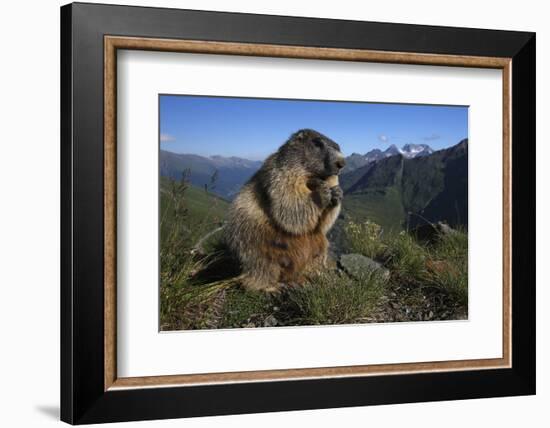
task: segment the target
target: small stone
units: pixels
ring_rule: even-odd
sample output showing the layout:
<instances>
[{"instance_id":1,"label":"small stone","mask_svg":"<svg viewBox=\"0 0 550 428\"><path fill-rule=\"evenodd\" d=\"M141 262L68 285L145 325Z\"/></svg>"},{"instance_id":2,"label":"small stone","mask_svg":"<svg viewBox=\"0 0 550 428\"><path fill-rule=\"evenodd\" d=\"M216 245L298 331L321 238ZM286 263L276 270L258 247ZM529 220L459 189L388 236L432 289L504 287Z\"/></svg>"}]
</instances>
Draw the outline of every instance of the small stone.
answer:
<instances>
[{"instance_id":1,"label":"small stone","mask_svg":"<svg viewBox=\"0 0 550 428\"><path fill-rule=\"evenodd\" d=\"M382 278L386 280L389 278L390 274L389 270L385 268L379 263L371 259L360 254L345 254L340 257L339 264L345 272L353 278L357 279L362 276L370 274L374 272L380 274Z\"/></svg>"},{"instance_id":2,"label":"small stone","mask_svg":"<svg viewBox=\"0 0 550 428\"><path fill-rule=\"evenodd\" d=\"M277 325L278 324L278 320L272 315L269 315L264 321L264 327L273 327Z\"/></svg>"},{"instance_id":3,"label":"small stone","mask_svg":"<svg viewBox=\"0 0 550 428\"><path fill-rule=\"evenodd\" d=\"M456 233L456 230L452 228L447 224L440 221L436 223L429 223L421 225L411 231L412 233L418 240L426 242L433 242L442 237L451 235Z\"/></svg>"}]
</instances>

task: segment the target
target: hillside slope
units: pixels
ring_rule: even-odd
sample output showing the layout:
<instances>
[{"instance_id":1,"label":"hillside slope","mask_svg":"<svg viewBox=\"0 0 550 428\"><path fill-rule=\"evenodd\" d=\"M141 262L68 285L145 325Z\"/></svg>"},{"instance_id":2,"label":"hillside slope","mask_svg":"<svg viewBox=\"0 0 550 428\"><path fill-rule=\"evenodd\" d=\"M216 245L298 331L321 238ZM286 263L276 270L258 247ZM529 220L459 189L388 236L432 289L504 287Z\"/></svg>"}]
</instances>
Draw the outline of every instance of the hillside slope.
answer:
<instances>
[{"instance_id":1,"label":"hillside slope","mask_svg":"<svg viewBox=\"0 0 550 428\"><path fill-rule=\"evenodd\" d=\"M179 194L184 193L179 190L174 191L172 186L177 186L182 184L161 176L160 187L160 214L161 240L168 236L174 227L174 217L178 215L177 211L180 207L179 205L183 206L185 210L185 223L181 223L176 226L185 228L191 240L197 238L219 225L225 219L225 215L229 205L227 201L212 193L207 192L203 189L187 184L185 190L183 200Z\"/></svg>"},{"instance_id":2,"label":"hillside slope","mask_svg":"<svg viewBox=\"0 0 550 428\"><path fill-rule=\"evenodd\" d=\"M344 205L344 215L356 221L371 220L381 225L386 229L398 230L404 227L410 228L427 221L433 222L444 221L451 225L467 226L468 222L468 152L467 139L450 148L438 151L428 155L409 158L399 155L389 157L362 167L341 176L340 182L345 192Z\"/></svg>"}]
</instances>

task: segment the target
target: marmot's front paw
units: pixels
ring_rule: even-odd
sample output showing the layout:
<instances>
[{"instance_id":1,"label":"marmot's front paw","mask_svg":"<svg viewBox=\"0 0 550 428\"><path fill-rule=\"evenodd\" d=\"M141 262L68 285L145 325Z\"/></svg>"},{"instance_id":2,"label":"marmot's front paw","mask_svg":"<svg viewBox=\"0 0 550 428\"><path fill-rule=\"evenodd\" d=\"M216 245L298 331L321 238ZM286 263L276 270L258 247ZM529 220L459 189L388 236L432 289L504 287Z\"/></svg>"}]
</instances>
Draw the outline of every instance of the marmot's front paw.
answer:
<instances>
[{"instance_id":1,"label":"marmot's front paw","mask_svg":"<svg viewBox=\"0 0 550 428\"><path fill-rule=\"evenodd\" d=\"M330 189L331 193L330 205L332 206L336 206L341 203L341 202L343 198L343 191L341 187L339 186L335 186Z\"/></svg>"},{"instance_id":2,"label":"marmot's front paw","mask_svg":"<svg viewBox=\"0 0 550 428\"><path fill-rule=\"evenodd\" d=\"M313 199L316 204L321 208L325 208L331 204L332 196L332 191L324 181L320 180L315 183L315 189L312 194Z\"/></svg>"}]
</instances>

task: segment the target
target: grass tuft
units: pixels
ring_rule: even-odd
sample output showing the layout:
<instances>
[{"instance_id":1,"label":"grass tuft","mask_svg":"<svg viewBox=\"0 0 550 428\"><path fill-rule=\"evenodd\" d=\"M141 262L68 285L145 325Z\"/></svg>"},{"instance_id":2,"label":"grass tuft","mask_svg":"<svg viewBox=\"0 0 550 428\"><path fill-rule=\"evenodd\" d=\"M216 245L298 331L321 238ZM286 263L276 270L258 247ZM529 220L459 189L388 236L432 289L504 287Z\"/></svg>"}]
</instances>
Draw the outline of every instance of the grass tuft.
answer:
<instances>
[{"instance_id":1,"label":"grass tuft","mask_svg":"<svg viewBox=\"0 0 550 428\"><path fill-rule=\"evenodd\" d=\"M421 282L423 277L427 260L429 256L426 247L421 246L411 235L405 232L401 232L392 236L387 239L387 246L386 250L387 264L395 276L402 280L408 280L411 282Z\"/></svg>"},{"instance_id":2,"label":"grass tuft","mask_svg":"<svg viewBox=\"0 0 550 428\"><path fill-rule=\"evenodd\" d=\"M383 294L385 282L381 275L375 272L369 272L356 279L334 270L315 275L306 286L289 290L286 303L288 312L297 314L295 318L290 321L294 324L311 325L358 323L367 321Z\"/></svg>"},{"instance_id":3,"label":"grass tuft","mask_svg":"<svg viewBox=\"0 0 550 428\"><path fill-rule=\"evenodd\" d=\"M373 259L378 259L383 256L387 248L386 244L382 241L382 228L377 224L367 220L361 223L358 223L350 221L343 227L350 247L352 251Z\"/></svg>"},{"instance_id":4,"label":"grass tuft","mask_svg":"<svg viewBox=\"0 0 550 428\"><path fill-rule=\"evenodd\" d=\"M461 306L467 306L468 302L468 237L466 232L462 230L458 230L453 233L444 235L440 235L437 241L431 249L431 258L427 266L427 271L425 277L427 283L445 290L451 294L458 302Z\"/></svg>"}]
</instances>

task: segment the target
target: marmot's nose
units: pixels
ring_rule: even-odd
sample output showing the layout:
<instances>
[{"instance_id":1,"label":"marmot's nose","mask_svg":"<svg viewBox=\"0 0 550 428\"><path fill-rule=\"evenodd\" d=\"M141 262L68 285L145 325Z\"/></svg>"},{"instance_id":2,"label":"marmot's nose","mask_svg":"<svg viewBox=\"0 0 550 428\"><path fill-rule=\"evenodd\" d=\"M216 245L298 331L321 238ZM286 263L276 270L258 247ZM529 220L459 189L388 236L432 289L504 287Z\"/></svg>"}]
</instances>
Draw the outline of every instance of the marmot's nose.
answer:
<instances>
[{"instance_id":1,"label":"marmot's nose","mask_svg":"<svg viewBox=\"0 0 550 428\"><path fill-rule=\"evenodd\" d=\"M338 169L342 169L345 166L346 162L344 158L342 158L336 161L336 166Z\"/></svg>"}]
</instances>

